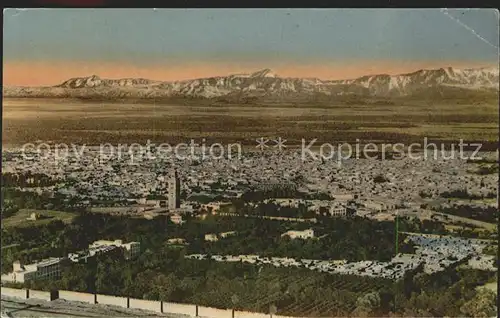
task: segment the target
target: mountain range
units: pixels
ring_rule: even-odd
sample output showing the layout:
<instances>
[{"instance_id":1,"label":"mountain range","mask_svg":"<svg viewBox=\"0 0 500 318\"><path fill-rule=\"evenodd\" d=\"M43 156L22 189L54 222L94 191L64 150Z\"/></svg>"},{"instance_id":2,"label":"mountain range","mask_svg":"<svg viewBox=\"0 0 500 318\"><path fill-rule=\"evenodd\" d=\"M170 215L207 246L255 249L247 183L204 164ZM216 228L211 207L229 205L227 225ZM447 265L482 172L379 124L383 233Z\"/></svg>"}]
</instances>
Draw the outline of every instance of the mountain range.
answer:
<instances>
[{"instance_id":1,"label":"mountain range","mask_svg":"<svg viewBox=\"0 0 500 318\"><path fill-rule=\"evenodd\" d=\"M423 94L454 95L462 93L481 92L497 94L499 87L499 68L488 68L458 69L450 67L437 69L421 70L410 73L395 75L380 74L363 76L355 79L339 80L323 80L316 78L289 78L281 77L269 69L265 69L249 74L234 74L226 76L218 76L188 80L167 82L139 78L103 79L95 75L70 79L56 86L44 87L3 87L3 97L86 98L119 99L133 98L140 99L169 98L263 98L296 99L322 96L330 98L341 96L386 97L396 97L413 96Z\"/></svg>"}]
</instances>

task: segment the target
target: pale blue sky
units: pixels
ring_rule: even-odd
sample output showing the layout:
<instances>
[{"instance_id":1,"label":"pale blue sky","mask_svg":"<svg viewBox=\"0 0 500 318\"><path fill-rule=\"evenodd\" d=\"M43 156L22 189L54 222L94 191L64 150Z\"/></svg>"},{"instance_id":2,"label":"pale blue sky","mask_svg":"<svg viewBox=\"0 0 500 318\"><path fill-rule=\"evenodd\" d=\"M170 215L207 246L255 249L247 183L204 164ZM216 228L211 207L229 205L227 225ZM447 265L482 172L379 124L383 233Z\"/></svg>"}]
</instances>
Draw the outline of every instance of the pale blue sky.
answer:
<instances>
[{"instance_id":1,"label":"pale blue sky","mask_svg":"<svg viewBox=\"0 0 500 318\"><path fill-rule=\"evenodd\" d=\"M21 11L7 8L4 12L4 61L41 60L75 60L82 61L109 60L136 63L167 60L201 60L206 61L280 59L302 62L313 60L373 59L426 60L470 60L495 62L498 58L498 12L492 9L472 10L449 10L448 13L471 29L454 20L438 9L369 9L188 9L62 9L37 9Z\"/></svg>"}]
</instances>

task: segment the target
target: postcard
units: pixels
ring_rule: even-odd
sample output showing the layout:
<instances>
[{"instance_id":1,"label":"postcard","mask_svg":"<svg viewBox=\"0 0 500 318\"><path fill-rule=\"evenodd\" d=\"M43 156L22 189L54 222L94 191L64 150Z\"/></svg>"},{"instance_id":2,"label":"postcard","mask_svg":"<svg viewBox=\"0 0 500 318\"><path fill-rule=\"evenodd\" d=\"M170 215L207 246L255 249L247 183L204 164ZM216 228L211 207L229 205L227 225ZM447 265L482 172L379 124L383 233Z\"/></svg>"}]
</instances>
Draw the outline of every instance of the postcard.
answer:
<instances>
[{"instance_id":1,"label":"postcard","mask_svg":"<svg viewBox=\"0 0 500 318\"><path fill-rule=\"evenodd\" d=\"M493 9L120 9L4 9L2 128L2 260L1 293L2 317L62 316L262 317L497 317L498 244L499 12Z\"/></svg>"}]
</instances>

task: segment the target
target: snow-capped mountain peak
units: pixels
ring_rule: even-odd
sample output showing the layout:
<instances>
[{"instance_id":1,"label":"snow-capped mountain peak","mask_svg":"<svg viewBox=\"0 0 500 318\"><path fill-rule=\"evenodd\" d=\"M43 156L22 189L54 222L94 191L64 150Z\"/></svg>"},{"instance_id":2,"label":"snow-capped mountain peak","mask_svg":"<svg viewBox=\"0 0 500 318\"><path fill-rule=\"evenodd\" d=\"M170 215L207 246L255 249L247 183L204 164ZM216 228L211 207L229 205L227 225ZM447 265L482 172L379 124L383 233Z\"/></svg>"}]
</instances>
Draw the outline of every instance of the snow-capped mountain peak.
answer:
<instances>
[{"instance_id":1,"label":"snow-capped mountain peak","mask_svg":"<svg viewBox=\"0 0 500 318\"><path fill-rule=\"evenodd\" d=\"M250 77L255 78L260 77L264 77L275 78L280 77L270 69L266 68L258 71L251 74Z\"/></svg>"},{"instance_id":2,"label":"snow-capped mountain peak","mask_svg":"<svg viewBox=\"0 0 500 318\"><path fill-rule=\"evenodd\" d=\"M394 96L405 96L417 94L438 92L442 95L444 90L455 95L460 90L469 90L494 92L499 90L499 73L498 68L480 68L460 69L449 67L444 68L420 70L410 73L395 75L382 74L376 75L368 75L353 79L343 80L325 80L306 78L287 78L281 77L269 69L264 69L251 73L212 77L170 82L155 81L141 78L103 79L96 75L70 79L55 87L35 88L8 88L4 90L4 96L39 96L48 97L53 96L62 97L66 96L112 98L198 97L208 98L229 96L252 97L306 98L319 95L328 96L346 95L377 96L385 97Z\"/></svg>"},{"instance_id":3,"label":"snow-capped mountain peak","mask_svg":"<svg viewBox=\"0 0 500 318\"><path fill-rule=\"evenodd\" d=\"M72 88L86 88L109 87L124 87L143 86L150 85L156 83L156 81L146 79L138 78L109 79L102 79L96 75L92 75L87 77L72 78L55 87Z\"/></svg>"}]
</instances>

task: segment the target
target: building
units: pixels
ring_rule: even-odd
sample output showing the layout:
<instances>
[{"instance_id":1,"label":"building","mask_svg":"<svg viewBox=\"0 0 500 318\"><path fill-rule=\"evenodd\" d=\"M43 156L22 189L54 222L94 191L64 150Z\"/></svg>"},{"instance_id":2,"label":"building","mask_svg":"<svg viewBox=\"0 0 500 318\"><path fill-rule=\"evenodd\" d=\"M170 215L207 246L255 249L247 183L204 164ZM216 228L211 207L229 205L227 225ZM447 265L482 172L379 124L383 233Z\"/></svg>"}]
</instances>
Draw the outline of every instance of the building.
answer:
<instances>
[{"instance_id":1,"label":"building","mask_svg":"<svg viewBox=\"0 0 500 318\"><path fill-rule=\"evenodd\" d=\"M107 252L115 248L120 248L124 250L124 255L125 259L132 259L140 254L140 242L135 242L123 243L122 240L116 240L112 241L104 240L100 240L96 241L89 245L89 251L94 251L98 250L100 251Z\"/></svg>"},{"instance_id":2,"label":"building","mask_svg":"<svg viewBox=\"0 0 500 318\"><path fill-rule=\"evenodd\" d=\"M370 201L366 201L364 202L363 203L364 207L372 211L377 212L381 212L386 211L386 207L385 206L382 202Z\"/></svg>"},{"instance_id":3,"label":"building","mask_svg":"<svg viewBox=\"0 0 500 318\"><path fill-rule=\"evenodd\" d=\"M180 181L178 177L177 172L178 171L174 170L170 179L168 183L168 209L171 210L175 210L180 208Z\"/></svg>"},{"instance_id":4,"label":"building","mask_svg":"<svg viewBox=\"0 0 500 318\"><path fill-rule=\"evenodd\" d=\"M281 190L285 189L296 190L297 188L297 184L293 182L281 181L276 181L272 182L261 182L255 186L257 190L266 191L270 191Z\"/></svg>"},{"instance_id":5,"label":"building","mask_svg":"<svg viewBox=\"0 0 500 318\"><path fill-rule=\"evenodd\" d=\"M95 246L89 247L88 252L86 255L85 259L89 257L93 257L99 255L105 254L114 250L118 247L114 245L97 245Z\"/></svg>"},{"instance_id":6,"label":"building","mask_svg":"<svg viewBox=\"0 0 500 318\"><path fill-rule=\"evenodd\" d=\"M366 217L373 213L374 212L365 208L357 208L355 214L357 216L362 217Z\"/></svg>"},{"instance_id":7,"label":"building","mask_svg":"<svg viewBox=\"0 0 500 318\"><path fill-rule=\"evenodd\" d=\"M184 238L172 238L167 240L167 244L172 245L188 245L188 244Z\"/></svg>"},{"instance_id":8,"label":"building","mask_svg":"<svg viewBox=\"0 0 500 318\"><path fill-rule=\"evenodd\" d=\"M204 238L206 242L207 241L218 241L219 238L226 238L230 236L236 235L236 231L228 231L230 232L225 232L217 234L209 233L211 234L205 234Z\"/></svg>"},{"instance_id":9,"label":"building","mask_svg":"<svg viewBox=\"0 0 500 318\"><path fill-rule=\"evenodd\" d=\"M316 213L320 213L323 211L328 211L331 204L331 201L329 200L307 200L307 207L308 211L314 212Z\"/></svg>"},{"instance_id":10,"label":"building","mask_svg":"<svg viewBox=\"0 0 500 318\"><path fill-rule=\"evenodd\" d=\"M50 258L33 264L24 265L19 261L15 261L13 264L13 272L6 274L1 276L1 281L3 282L24 283L30 281L45 279L58 279L61 274L60 264L63 258Z\"/></svg>"},{"instance_id":11,"label":"building","mask_svg":"<svg viewBox=\"0 0 500 318\"><path fill-rule=\"evenodd\" d=\"M287 199L280 198L276 198L274 199L268 199L263 201L266 203L270 203L268 202L274 203L280 206L293 207L295 208L299 207L300 204L306 204L306 201L302 199L291 199L285 198Z\"/></svg>"},{"instance_id":12,"label":"building","mask_svg":"<svg viewBox=\"0 0 500 318\"><path fill-rule=\"evenodd\" d=\"M228 207L232 205L230 202L213 202L209 203L200 205L202 206L200 207L208 212L210 212L213 214L215 214L220 211L220 209L224 207Z\"/></svg>"},{"instance_id":13,"label":"building","mask_svg":"<svg viewBox=\"0 0 500 318\"><path fill-rule=\"evenodd\" d=\"M333 205L332 207L331 205L329 212L330 216L339 217L343 217L347 216L347 209L345 206L339 205Z\"/></svg>"},{"instance_id":14,"label":"building","mask_svg":"<svg viewBox=\"0 0 500 318\"><path fill-rule=\"evenodd\" d=\"M25 219L27 219L29 221L35 221L39 219L40 219L41 215L38 213L31 213L29 217Z\"/></svg>"},{"instance_id":15,"label":"building","mask_svg":"<svg viewBox=\"0 0 500 318\"><path fill-rule=\"evenodd\" d=\"M296 231L292 230L288 231L287 232L282 234L281 237L288 236L292 239L300 238L301 239L305 239L314 238L314 233L313 229L306 229L308 230L300 231Z\"/></svg>"},{"instance_id":16,"label":"building","mask_svg":"<svg viewBox=\"0 0 500 318\"><path fill-rule=\"evenodd\" d=\"M206 241L218 241L218 237L217 234L209 233L210 234L205 234L204 239Z\"/></svg>"},{"instance_id":17,"label":"building","mask_svg":"<svg viewBox=\"0 0 500 318\"><path fill-rule=\"evenodd\" d=\"M68 259L75 263L82 262L87 263L88 259L94 256L100 254L95 250L93 251L79 251L75 253L69 253L68 255Z\"/></svg>"},{"instance_id":18,"label":"building","mask_svg":"<svg viewBox=\"0 0 500 318\"><path fill-rule=\"evenodd\" d=\"M87 262L89 258L108 253L117 249L121 249L124 253L124 259L132 259L136 257L140 254L140 242L135 242L123 243L122 240L116 240L112 241L104 240L100 240L94 242L90 244L88 249L84 251L79 251L75 253L69 253L67 258L74 262Z\"/></svg>"},{"instance_id":19,"label":"building","mask_svg":"<svg viewBox=\"0 0 500 318\"><path fill-rule=\"evenodd\" d=\"M226 238L230 236L236 235L236 231L230 231L228 232L224 232L219 234L220 237L222 238Z\"/></svg>"},{"instance_id":20,"label":"building","mask_svg":"<svg viewBox=\"0 0 500 318\"><path fill-rule=\"evenodd\" d=\"M395 203L388 200L383 201L381 200L368 200L362 203L368 209L377 212L384 212L392 210L396 208L396 204Z\"/></svg>"},{"instance_id":21,"label":"building","mask_svg":"<svg viewBox=\"0 0 500 318\"><path fill-rule=\"evenodd\" d=\"M354 195L350 193L343 193L333 192L335 193L331 193L332 198L333 198L338 201L349 201L354 199Z\"/></svg>"},{"instance_id":22,"label":"building","mask_svg":"<svg viewBox=\"0 0 500 318\"><path fill-rule=\"evenodd\" d=\"M385 212L381 212L376 214L370 215L370 218L377 221L392 221L396 218L395 217L393 214Z\"/></svg>"},{"instance_id":23,"label":"building","mask_svg":"<svg viewBox=\"0 0 500 318\"><path fill-rule=\"evenodd\" d=\"M170 219L173 223L178 224L179 224L179 225L184 223L185 222L180 214L176 213L177 214L172 214L170 217Z\"/></svg>"}]
</instances>

